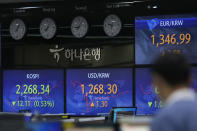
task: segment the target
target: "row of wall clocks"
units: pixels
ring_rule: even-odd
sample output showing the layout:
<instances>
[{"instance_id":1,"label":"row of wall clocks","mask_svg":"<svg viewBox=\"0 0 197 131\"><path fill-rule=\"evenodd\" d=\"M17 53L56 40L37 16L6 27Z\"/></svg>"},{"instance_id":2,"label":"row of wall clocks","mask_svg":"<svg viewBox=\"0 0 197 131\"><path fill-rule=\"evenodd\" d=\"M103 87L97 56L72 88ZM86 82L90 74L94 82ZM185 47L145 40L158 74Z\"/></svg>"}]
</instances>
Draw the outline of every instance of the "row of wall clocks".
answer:
<instances>
[{"instance_id":1,"label":"row of wall clocks","mask_svg":"<svg viewBox=\"0 0 197 131\"><path fill-rule=\"evenodd\" d=\"M103 25L103 29L106 35L110 37L114 37L118 35L120 32L122 27L122 23L120 18L116 15L114 14L110 14L112 15L108 15L104 20ZM82 16L78 16L74 18L71 23L71 31L74 37L78 38L82 38L85 37L88 32L89 26L88 22L86 18ZM39 26L40 34L44 39L45 39L49 40L55 37L57 31L57 27L56 23L53 19L48 17L49 18L44 18L40 23L40 28ZM11 23L9 29L9 30L11 37L15 40L19 40L23 39L27 31L27 27L25 23L22 19L14 19Z\"/></svg>"}]
</instances>

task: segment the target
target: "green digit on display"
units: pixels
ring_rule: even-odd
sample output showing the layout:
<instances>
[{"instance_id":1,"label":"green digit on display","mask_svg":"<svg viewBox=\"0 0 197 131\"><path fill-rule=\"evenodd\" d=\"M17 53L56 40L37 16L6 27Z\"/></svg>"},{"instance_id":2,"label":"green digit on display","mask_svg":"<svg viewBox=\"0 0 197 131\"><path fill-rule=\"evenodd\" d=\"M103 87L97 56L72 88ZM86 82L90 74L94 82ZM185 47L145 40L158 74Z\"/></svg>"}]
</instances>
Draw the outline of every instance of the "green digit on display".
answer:
<instances>
[{"instance_id":1,"label":"green digit on display","mask_svg":"<svg viewBox=\"0 0 197 131\"><path fill-rule=\"evenodd\" d=\"M16 85L17 89L18 88L16 92L16 94L20 94L20 85Z\"/></svg>"},{"instance_id":2,"label":"green digit on display","mask_svg":"<svg viewBox=\"0 0 197 131\"><path fill-rule=\"evenodd\" d=\"M49 94L50 93L50 89L48 84L45 91Z\"/></svg>"},{"instance_id":3,"label":"green digit on display","mask_svg":"<svg viewBox=\"0 0 197 131\"><path fill-rule=\"evenodd\" d=\"M27 93L28 89L28 86L26 85L24 85L25 89L24 94L28 94L28 91Z\"/></svg>"},{"instance_id":4,"label":"green digit on display","mask_svg":"<svg viewBox=\"0 0 197 131\"><path fill-rule=\"evenodd\" d=\"M37 94L37 85L33 85L33 94Z\"/></svg>"},{"instance_id":5,"label":"green digit on display","mask_svg":"<svg viewBox=\"0 0 197 131\"><path fill-rule=\"evenodd\" d=\"M46 86L42 85L40 86L42 87L41 90L42 90L41 94L44 94L45 92L44 87Z\"/></svg>"},{"instance_id":6,"label":"green digit on display","mask_svg":"<svg viewBox=\"0 0 197 131\"><path fill-rule=\"evenodd\" d=\"M30 94L32 94L32 90L33 91L31 87L33 86L31 85L29 85L28 92Z\"/></svg>"}]
</instances>

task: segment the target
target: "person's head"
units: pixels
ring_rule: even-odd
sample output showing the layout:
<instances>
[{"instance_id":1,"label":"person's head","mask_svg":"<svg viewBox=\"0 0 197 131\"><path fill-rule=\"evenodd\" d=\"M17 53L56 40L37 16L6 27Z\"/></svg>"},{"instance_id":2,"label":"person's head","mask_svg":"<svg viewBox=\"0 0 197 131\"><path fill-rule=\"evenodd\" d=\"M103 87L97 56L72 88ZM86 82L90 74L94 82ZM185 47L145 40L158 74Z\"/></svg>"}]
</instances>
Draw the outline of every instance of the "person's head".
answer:
<instances>
[{"instance_id":1,"label":"person's head","mask_svg":"<svg viewBox=\"0 0 197 131\"><path fill-rule=\"evenodd\" d=\"M153 80L153 84L158 88L159 94L164 101L165 101L172 92L178 89L187 87L189 88L190 83L191 85L191 77L190 66L188 62L182 55L178 54L168 54L164 56L161 56L155 61L153 66L152 69Z\"/></svg>"}]
</instances>

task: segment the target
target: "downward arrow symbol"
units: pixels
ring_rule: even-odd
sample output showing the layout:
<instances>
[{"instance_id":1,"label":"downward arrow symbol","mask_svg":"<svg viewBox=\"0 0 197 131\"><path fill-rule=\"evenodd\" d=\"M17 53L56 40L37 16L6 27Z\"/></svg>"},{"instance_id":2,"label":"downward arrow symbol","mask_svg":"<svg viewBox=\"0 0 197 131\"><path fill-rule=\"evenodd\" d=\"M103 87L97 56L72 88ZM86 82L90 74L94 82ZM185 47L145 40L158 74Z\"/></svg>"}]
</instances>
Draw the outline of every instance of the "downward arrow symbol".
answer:
<instances>
[{"instance_id":1,"label":"downward arrow symbol","mask_svg":"<svg viewBox=\"0 0 197 131\"><path fill-rule=\"evenodd\" d=\"M151 107L152 106L152 102L148 102L149 107Z\"/></svg>"},{"instance_id":2,"label":"downward arrow symbol","mask_svg":"<svg viewBox=\"0 0 197 131\"><path fill-rule=\"evenodd\" d=\"M14 100L12 103L14 107L16 103L16 102Z\"/></svg>"}]
</instances>

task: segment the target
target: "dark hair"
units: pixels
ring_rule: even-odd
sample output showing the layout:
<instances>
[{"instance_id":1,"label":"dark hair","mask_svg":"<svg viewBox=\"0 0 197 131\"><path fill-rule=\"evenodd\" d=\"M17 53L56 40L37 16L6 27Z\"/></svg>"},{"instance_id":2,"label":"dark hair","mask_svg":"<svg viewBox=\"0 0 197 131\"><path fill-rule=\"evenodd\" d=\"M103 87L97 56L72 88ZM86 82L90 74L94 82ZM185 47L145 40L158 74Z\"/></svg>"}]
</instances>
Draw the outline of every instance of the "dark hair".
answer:
<instances>
[{"instance_id":1,"label":"dark hair","mask_svg":"<svg viewBox=\"0 0 197 131\"><path fill-rule=\"evenodd\" d=\"M179 54L167 54L164 56L160 56L154 63L153 68L152 66L152 71L153 73L157 73L159 75L169 83L167 84L171 84L169 85L175 86L181 84L189 84L190 74L191 76L190 67L190 66L188 62L183 55Z\"/></svg>"}]
</instances>

